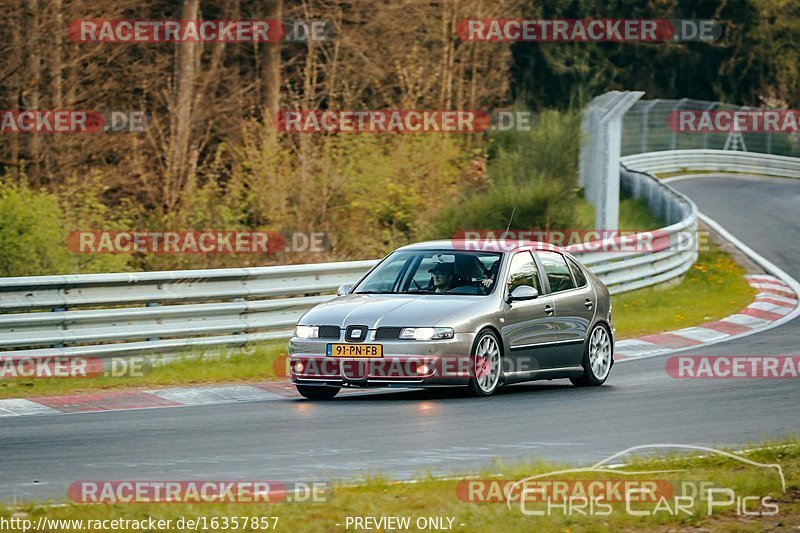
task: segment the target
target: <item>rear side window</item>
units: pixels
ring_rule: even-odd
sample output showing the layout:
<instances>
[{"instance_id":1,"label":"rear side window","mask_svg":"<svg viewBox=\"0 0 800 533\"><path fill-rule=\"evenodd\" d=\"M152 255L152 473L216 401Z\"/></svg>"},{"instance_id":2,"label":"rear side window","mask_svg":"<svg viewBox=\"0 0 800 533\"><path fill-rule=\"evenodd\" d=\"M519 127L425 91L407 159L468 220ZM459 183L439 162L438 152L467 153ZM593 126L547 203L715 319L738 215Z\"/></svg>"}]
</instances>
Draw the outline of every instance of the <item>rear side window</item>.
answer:
<instances>
[{"instance_id":1,"label":"rear side window","mask_svg":"<svg viewBox=\"0 0 800 533\"><path fill-rule=\"evenodd\" d=\"M572 271L574 275L575 280L578 287L582 287L586 285L587 281L586 277L582 270L576 262L569 258L567 258Z\"/></svg>"},{"instance_id":2,"label":"rear side window","mask_svg":"<svg viewBox=\"0 0 800 533\"><path fill-rule=\"evenodd\" d=\"M550 285L551 292L555 293L575 288L571 272L564 257L560 254L554 252L540 251L538 254L543 266Z\"/></svg>"}]
</instances>

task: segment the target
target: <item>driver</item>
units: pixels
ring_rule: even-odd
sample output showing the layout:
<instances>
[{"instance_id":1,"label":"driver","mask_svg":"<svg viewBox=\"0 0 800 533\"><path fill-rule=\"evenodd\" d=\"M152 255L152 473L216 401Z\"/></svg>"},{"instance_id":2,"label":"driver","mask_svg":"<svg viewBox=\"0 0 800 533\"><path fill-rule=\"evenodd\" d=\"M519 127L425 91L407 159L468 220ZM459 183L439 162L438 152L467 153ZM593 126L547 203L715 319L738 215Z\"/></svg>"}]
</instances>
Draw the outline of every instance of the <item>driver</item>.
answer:
<instances>
[{"instance_id":1,"label":"driver","mask_svg":"<svg viewBox=\"0 0 800 533\"><path fill-rule=\"evenodd\" d=\"M432 276L433 285L436 293L443 293L455 288L455 265L452 263L438 263L428 271Z\"/></svg>"}]
</instances>

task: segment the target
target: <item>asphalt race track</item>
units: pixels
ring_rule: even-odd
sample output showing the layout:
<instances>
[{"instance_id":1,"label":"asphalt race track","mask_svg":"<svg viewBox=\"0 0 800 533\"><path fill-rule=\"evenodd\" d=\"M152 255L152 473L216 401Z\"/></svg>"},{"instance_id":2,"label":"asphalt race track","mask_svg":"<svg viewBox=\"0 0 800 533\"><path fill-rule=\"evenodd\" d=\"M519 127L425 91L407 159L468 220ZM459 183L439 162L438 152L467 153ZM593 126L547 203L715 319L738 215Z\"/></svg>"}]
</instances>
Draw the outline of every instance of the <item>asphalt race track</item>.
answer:
<instances>
[{"instance_id":1,"label":"asphalt race track","mask_svg":"<svg viewBox=\"0 0 800 533\"><path fill-rule=\"evenodd\" d=\"M126 479L186 479L311 481L356 478L380 471L398 479L412 479L425 469L440 475L491 468L493 460L511 461L541 457L585 463L603 458L634 445L664 443L743 446L766 437L785 435L800 428L800 387L797 380L683 380L670 378L664 370L665 357L624 362L615 367L605 387L579 390L564 380L509 387L491 399L452 396L439 392L384 392L346 397L328 403L288 400L132 411L9 418L0 419L0 500L64 498L67 485L77 480ZM800 180L727 177L682 180L672 185L692 197L702 212L792 276L800 279ZM775 355L800 353L800 319L759 334L684 353L704 355Z\"/></svg>"}]
</instances>

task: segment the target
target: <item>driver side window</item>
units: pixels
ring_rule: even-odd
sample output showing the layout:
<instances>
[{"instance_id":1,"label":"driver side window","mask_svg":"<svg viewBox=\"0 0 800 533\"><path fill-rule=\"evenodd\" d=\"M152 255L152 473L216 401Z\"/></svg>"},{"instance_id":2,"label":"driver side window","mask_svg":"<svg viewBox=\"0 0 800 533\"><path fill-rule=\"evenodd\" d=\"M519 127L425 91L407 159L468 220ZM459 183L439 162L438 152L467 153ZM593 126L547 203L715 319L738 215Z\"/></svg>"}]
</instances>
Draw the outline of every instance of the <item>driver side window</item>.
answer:
<instances>
[{"instance_id":1,"label":"driver side window","mask_svg":"<svg viewBox=\"0 0 800 533\"><path fill-rule=\"evenodd\" d=\"M507 285L507 290L509 294L517 287L523 285L528 285L534 287L541 293L541 287L538 270L530 252L518 252L513 258L510 267Z\"/></svg>"}]
</instances>

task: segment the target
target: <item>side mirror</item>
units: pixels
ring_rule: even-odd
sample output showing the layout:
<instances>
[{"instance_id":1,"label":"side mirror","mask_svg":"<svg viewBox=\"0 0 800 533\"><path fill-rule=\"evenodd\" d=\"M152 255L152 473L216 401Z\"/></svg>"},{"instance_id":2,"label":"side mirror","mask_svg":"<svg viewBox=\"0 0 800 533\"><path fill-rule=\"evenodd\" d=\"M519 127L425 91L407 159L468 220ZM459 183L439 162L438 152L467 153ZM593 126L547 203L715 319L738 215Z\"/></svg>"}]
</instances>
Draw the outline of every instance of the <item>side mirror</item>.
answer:
<instances>
[{"instance_id":1,"label":"side mirror","mask_svg":"<svg viewBox=\"0 0 800 533\"><path fill-rule=\"evenodd\" d=\"M354 285L351 283L347 283L339 286L337 290L337 296L340 296L348 293L352 287Z\"/></svg>"},{"instance_id":2,"label":"side mirror","mask_svg":"<svg viewBox=\"0 0 800 533\"><path fill-rule=\"evenodd\" d=\"M538 298L539 294L538 290L532 286L526 285L520 285L513 290L507 297L507 302L510 303L515 301L519 301L532 300Z\"/></svg>"}]
</instances>

